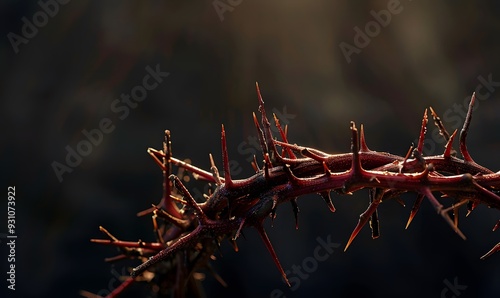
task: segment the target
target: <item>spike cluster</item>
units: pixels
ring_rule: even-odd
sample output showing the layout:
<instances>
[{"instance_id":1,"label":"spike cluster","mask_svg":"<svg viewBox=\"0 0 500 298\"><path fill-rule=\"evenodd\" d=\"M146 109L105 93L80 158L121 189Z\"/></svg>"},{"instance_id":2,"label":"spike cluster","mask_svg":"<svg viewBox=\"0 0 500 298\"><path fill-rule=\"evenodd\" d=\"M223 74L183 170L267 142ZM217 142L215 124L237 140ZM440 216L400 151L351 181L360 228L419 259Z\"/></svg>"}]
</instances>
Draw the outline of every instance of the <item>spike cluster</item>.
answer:
<instances>
[{"instance_id":1,"label":"spike cluster","mask_svg":"<svg viewBox=\"0 0 500 298\"><path fill-rule=\"evenodd\" d=\"M372 239L380 236L377 208L386 200L393 199L404 205L400 195L408 191L417 194L405 228L408 228L425 198L429 201L436 211L461 238L466 239L458 226L458 209L465 204L469 214L478 204L484 204L492 208L500 209L500 198L497 193L500 186L500 172L496 173L475 163L467 150L466 139L471 120L475 97L473 93L465 121L459 136L459 151L463 159L458 158L453 144L457 131L449 134L435 111L430 108L434 122L447 142L442 155L424 156L422 152L428 119L425 109L416 149L412 144L405 157L371 150L367 147L363 125L359 131L353 121L350 125L352 136L350 153L329 154L316 149L289 143L287 137L288 126L282 127L277 116L273 116L281 141L274 138L258 85L256 85L261 121L254 112L253 116L263 156L255 156L252 164L256 174L246 179L236 180L231 177L224 125L221 131L222 164L223 176L219 172L211 153L209 157L211 166L208 172L172 156L170 131L165 131L163 150L147 149L149 153L162 170L164 175L163 196L159 203L138 214L151 216L156 237L156 242L145 242L141 240L133 242L119 240L101 226L101 231L108 236L109 240L93 239L93 242L115 246L122 253L106 261L115 261L127 258L139 259L141 264L132 270L121 286L106 297L115 297L135 281L144 281L154 286L155 296L201 296L200 275L201 270L208 270L225 286L224 281L210 268L210 262L223 239L228 239L237 252L236 241L246 227L255 227L284 281L289 284L272 244L263 227L264 220L269 217L275 219L277 206L290 201L295 218L295 225L298 229L298 196L318 192L331 212L336 212L329 193L349 194L361 189L369 189L369 205L362 214L345 247L347 249L368 221L372 230ZM172 173L173 166L191 173L195 178L205 181L214 187L204 196L205 201L197 202L178 176ZM435 196L438 192L443 197L455 198L454 204L447 207ZM484 255L483 259L500 250L500 242ZM88 297L99 297L86 292L81 293ZM494 230L500 226L500 219L495 225Z\"/></svg>"}]
</instances>

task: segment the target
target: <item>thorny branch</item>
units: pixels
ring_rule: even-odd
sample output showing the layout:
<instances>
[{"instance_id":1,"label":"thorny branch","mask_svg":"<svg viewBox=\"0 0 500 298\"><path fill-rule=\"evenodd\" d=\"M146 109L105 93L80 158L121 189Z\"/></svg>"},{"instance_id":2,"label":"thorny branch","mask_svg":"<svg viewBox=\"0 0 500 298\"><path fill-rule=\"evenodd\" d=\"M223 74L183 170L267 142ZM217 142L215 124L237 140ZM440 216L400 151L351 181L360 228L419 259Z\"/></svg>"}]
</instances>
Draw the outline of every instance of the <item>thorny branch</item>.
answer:
<instances>
[{"instance_id":1,"label":"thorny branch","mask_svg":"<svg viewBox=\"0 0 500 298\"><path fill-rule=\"evenodd\" d=\"M332 212L336 212L329 193L346 194L365 188L370 190L370 204L362 214L347 243L345 250L349 247L361 229L370 221L373 239L379 236L377 210L381 202L393 198L399 200L402 193L415 192L417 197L408 219L407 229L425 197L440 215L461 238L466 239L458 226L457 209L465 204L469 214L478 204L484 204L492 208L500 209L500 172L494 172L474 162L467 149L466 138L471 121L475 95L471 99L468 112L459 136L459 151L463 159L456 157L457 152L452 148L457 130L450 135L434 110L429 108L436 125L447 142L443 155L424 156L422 151L428 119L425 110L417 147L412 146L405 157L370 150L366 144L363 126L358 130L353 121L350 125L352 136L350 153L329 154L316 149L289 143L287 139L287 127L282 128L275 114L273 118L280 135L281 142L273 136L258 84L257 89L261 119L260 124L254 112L253 117L262 150L262 165L258 164L256 156L253 163L255 174L248 178L235 180L231 178L225 131L222 125L221 139L223 176L219 172L210 154L211 169L206 171L173 157L170 132L166 131L162 150L148 149L149 153L162 170L164 175L163 196L160 203L138 214L152 216L156 242L131 242L119 240L101 227L110 240L92 239L93 242L114 246L120 250L121 254L106 261L113 261L129 258L138 258L142 263L131 271L131 277L126 278L121 286L106 297L116 297L135 281L146 281L151 285L155 296L183 297L187 295L202 296L200 284L200 270L207 269L224 285L223 280L211 269L209 261L215 258L213 254L223 239L228 239L237 252L236 241L246 227L256 228L283 278L289 282L263 226L264 220L269 217L275 218L277 205L288 202L292 205L297 224L298 211L297 196L318 192ZM172 174L172 165L192 173L194 177L214 185L214 190L205 195L205 202L198 203L178 177ZM436 195L455 198L455 203L449 207L444 207ZM499 243L480 258L486 258L500 250ZM83 291L82 295L89 297L100 297ZM500 220L494 226L495 231L500 225Z\"/></svg>"}]
</instances>

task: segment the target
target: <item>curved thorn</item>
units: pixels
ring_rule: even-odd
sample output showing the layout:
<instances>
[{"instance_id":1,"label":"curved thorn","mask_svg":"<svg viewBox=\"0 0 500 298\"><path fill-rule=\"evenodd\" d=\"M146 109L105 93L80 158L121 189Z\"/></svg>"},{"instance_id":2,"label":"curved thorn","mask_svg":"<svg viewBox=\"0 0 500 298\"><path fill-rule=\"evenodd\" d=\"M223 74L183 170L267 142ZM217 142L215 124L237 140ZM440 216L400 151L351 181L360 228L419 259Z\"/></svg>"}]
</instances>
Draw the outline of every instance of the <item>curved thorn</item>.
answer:
<instances>
[{"instance_id":1,"label":"curved thorn","mask_svg":"<svg viewBox=\"0 0 500 298\"><path fill-rule=\"evenodd\" d=\"M367 146L365 139L364 128L363 124L361 124L360 127L360 151L363 152L369 152L371 151Z\"/></svg>"},{"instance_id":2,"label":"curved thorn","mask_svg":"<svg viewBox=\"0 0 500 298\"><path fill-rule=\"evenodd\" d=\"M212 175L217 186L220 186L222 183L219 173L214 161L212 154L210 152L209 156L211 167L210 169L212 173Z\"/></svg>"},{"instance_id":3,"label":"curved thorn","mask_svg":"<svg viewBox=\"0 0 500 298\"><path fill-rule=\"evenodd\" d=\"M332 202L330 194L330 191L319 192L320 195L326 203L328 207L331 212L335 212L336 210Z\"/></svg>"}]
</instances>

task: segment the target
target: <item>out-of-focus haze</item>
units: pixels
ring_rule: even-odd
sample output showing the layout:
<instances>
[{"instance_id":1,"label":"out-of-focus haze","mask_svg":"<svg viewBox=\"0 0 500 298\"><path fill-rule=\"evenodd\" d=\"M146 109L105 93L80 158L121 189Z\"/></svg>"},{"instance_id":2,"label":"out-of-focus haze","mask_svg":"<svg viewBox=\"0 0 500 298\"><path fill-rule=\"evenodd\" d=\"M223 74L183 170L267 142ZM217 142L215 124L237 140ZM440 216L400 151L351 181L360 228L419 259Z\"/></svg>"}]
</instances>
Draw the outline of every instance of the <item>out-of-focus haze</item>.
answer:
<instances>
[{"instance_id":1,"label":"out-of-focus haze","mask_svg":"<svg viewBox=\"0 0 500 298\"><path fill-rule=\"evenodd\" d=\"M278 113L289 126L289 141L329 152L344 152L350 149L349 121L364 125L369 148L404 155L418 134L424 109L430 106L440 113L450 132L461 125L467 99L475 90L480 94L469 133L469 150L477 162L498 172L500 141L500 8L497 1L269 1L69 1L65 4L48 0L47 13L37 1L6 1L0 3L1 41L0 46L1 176L4 189L16 185L16 297L78 297L80 289L102 293L119 285L113 277L135 262L108 264L102 260L117 253L115 249L90 243L89 238L101 238L100 224L122 240L154 240L150 218L136 218L136 213L160 201L162 173L145 151L149 146L160 149L165 128L172 132L174 156L191 159L198 166L209 169L208 153L213 153L220 167L220 124L225 124L230 158L238 165L237 179L253 173L248 161L254 149L249 139L256 136L251 115L258 108L254 82L258 81L269 113ZM500 240L500 234L491 232L499 213L481 206L467 218L461 209L460 224L468 239L462 241L433 210L426 200L408 231L404 229L415 195L405 195L406 208L390 200L379 207L382 237L373 241L366 226L345 254L342 250L359 217L369 204L366 190L351 196L331 195L338 212L331 214L319 195L299 197L299 230L295 231L292 209L288 205L280 206L272 229L267 222L267 231L284 268L301 284L288 290L256 232L250 229L238 241L240 251L235 253L225 241L214 267L230 286L225 289L209 274L204 282L208 297L269 297L280 292L289 297L459 297L448 285L458 284L460 297L498 297L500 254L483 261L478 258ZM121 94L140 93L144 77L157 69L170 74L161 77L141 102L120 103ZM68 172L57 175L52 166L64 163L69 149L89 153ZM318 236L341 245L324 261L313 261ZM114 128L88 150L84 131L97 129L103 120ZM429 121L427 154L441 154L444 145ZM8 271L6 239L1 239L1 272ZM7 200L0 200L0 218L6 218ZM136 287L122 297L145 297ZM294 266L306 266L310 272L294 273ZM2 272L2 290L12 297ZM1 220L0 233L6 233L6 220Z\"/></svg>"}]
</instances>

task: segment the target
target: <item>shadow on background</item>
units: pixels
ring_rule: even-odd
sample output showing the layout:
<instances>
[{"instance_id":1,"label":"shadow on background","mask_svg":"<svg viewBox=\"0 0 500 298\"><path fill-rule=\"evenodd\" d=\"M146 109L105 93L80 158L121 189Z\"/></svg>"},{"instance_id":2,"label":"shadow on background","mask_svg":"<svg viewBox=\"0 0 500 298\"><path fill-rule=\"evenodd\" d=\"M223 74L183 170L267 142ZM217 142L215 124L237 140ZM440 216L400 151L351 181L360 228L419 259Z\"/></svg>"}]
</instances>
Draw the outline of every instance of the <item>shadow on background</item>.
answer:
<instances>
[{"instance_id":1,"label":"shadow on background","mask_svg":"<svg viewBox=\"0 0 500 298\"><path fill-rule=\"evenodd\" d=\"M253 172L247 160L254 150L250 138L256 136L250 113L258 110L254 82L259 81L268 110L282 115L290 123L289 141L331 152L349 151L349 120L364 124L370 149L403 155L417 138L423 110L431 104L451 130L461 125L468 96L474 91L481 92L469 135L470 152L477 162L495 171L500 168L499 150L500 66L498 57L500 25L498 3L491 1L446 4L429 1L365 1L361 4L344 1L289 1L285 4L266 1L206 1L188 4L181 1L66 1L3 2L0 6L2 27L0 96L2 129L1 163L3 187L16 186L16 297L77 297L80 289L97 292L118 286L114 276L125 269L121 262L112 267L102 261L116 250L90 243L88 239L100 237L99 224L123 240L154 240L149 218L136 218L136 213L159 201L161 194L161 172L145 152L148 147L161 148L164 129L171 129L175 156L192 160L195 165L208 169L208 153L214 153L220 166L220 123L224 124L228 135L230 158L239 164L239 179ZM278 217L268 233L286 270L301 264L313 254L319 236L342 245L306 275L291 274L301 282L293 291L286 287L255 231L249 230L239 244L241 251L235 254L225 242L214 266L230 286L225 290L208 274L205 283L208 297L268 297L277 289L288 297L456 297L449 284L460 284L460 297L496 297L500 291L498 265L500 255L483 262L478 259L499 240L491 231L499 215L483 206L467 218L461 213L461 225L469 240L463 241L451 231L426 202L407 232L404 228L414 196L405 196L406 209L391 201L379 207L382 237L371 241L368 227L364 229L347 252L341 252L368 200L366 191L353 196L333 197L338 212L331 215L318 195L300 198L300 229L295 232L292 211L287 205L278 209ZM436 136L429 135L427 154L440 154L444 143ZM2 238L2 272L7 272L7 249ZM133 288L123 297L147 297L137 288ZM3 274L2 290L12 297Z\"/></svg>"}]
</instances>

